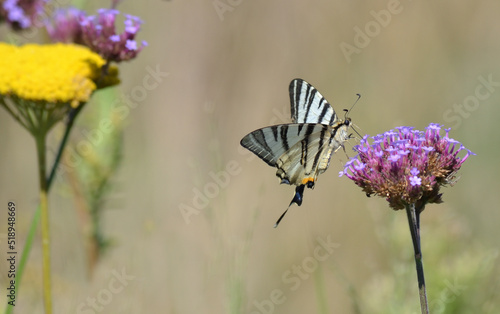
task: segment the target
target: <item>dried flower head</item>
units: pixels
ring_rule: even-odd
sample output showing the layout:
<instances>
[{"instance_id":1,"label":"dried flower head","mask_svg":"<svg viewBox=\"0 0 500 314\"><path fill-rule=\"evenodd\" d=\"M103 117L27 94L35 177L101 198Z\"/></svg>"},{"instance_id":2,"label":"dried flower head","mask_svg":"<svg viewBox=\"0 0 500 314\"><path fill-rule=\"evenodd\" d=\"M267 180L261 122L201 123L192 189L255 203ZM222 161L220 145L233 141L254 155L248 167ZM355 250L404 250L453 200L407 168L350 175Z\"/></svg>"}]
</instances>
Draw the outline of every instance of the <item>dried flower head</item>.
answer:
<instances>
[{"instance_id":1,"label":"dried flower head","mask_svg":"<svg viewBox=\"0 0 500 314\"><path fill-rule=\"evenodd\" d=\"M399 210L412 203L422 211L426 203L441 203L442 199L439 190L441 186L454 183L456 173L468 157L475 154L466 148L457 141L449 137L449 129L445 129L445 137L440 136L441 125L431 123L424 132L415 130L411 127L397 127L397 131L391 130L373 137L373 142L369 144L368 135L364 136L359 145L353 148L359 153L345 164L344 171L340 172L340 176L345 175L363 189L368 196L373 194L385 197L392 209ZM466 150L465 156L459 158L458 153Z\"/></svg>"}]
</instances>

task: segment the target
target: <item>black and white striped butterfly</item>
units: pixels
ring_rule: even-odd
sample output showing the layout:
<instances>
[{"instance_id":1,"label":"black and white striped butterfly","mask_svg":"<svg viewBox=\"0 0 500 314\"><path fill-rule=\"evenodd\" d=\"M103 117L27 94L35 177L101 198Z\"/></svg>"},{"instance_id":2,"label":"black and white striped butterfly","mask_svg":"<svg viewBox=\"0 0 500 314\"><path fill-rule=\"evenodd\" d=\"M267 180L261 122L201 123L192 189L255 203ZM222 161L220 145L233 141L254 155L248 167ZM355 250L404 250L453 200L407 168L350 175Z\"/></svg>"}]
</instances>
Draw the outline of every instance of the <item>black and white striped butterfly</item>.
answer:
<instances>
[{"instance_id":1,"label":"black and white striped butterfly","mask_svg":"<svg viewBox=\"0 0 500 314\"><path fill-rule=\"evenodd\" d=\"M281 179L281 183L297 186L293 198L288 207L275 224L277 226L290 207L295 202L299 207L302 203L304 187L313 188L319 174L327 170L331 156L352 136L348 132L352 120L347 116L347 109L344 120L339 119L333 108L326 100L312 85L301 79L294 79L290 84L289 90L291 103L291 113L292 123L272 126L259 129L248 134L240 141L241 145L255 154L271 166L278 168L276 175Z\"/></svg>"}]
</instances>

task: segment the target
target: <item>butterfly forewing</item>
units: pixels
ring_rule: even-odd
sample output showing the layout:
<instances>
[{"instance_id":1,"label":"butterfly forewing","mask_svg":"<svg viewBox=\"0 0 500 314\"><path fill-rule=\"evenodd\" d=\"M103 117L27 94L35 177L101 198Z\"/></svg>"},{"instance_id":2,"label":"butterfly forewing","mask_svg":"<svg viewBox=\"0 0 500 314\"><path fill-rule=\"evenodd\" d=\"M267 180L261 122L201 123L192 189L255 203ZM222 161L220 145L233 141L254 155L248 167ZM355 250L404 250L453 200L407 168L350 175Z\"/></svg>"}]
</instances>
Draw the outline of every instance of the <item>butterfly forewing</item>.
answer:
<instances>
[{"instance_id":1,"label":"butterfly forewing","mask_svg":"<svg viewBox=\"0 0 500 314\"><path fill-rule=\"evenodd\" d=\"M312 134L320 132L324 130L324 126L315 124L283 124L263 128L252 132L246 136L241 141L241 145L254 153L271 166L276 166L278 159L284 155L291 153L291 148L295 146L298 142L309 139Z\"/></svg>"},{"instance_id":2,"label":"butterfly forewing","mask_svg":"<svg viewBox=\"0 0 500 314\"><path fill-rule=\"evenodd\" d=\"M290 84L289 89L291 106L292 122L297 123L312 123L332 125L337 121L337 116L333 108L321 94L312 85L301 79L294 79Z\"/></svg>"}]
</instances>

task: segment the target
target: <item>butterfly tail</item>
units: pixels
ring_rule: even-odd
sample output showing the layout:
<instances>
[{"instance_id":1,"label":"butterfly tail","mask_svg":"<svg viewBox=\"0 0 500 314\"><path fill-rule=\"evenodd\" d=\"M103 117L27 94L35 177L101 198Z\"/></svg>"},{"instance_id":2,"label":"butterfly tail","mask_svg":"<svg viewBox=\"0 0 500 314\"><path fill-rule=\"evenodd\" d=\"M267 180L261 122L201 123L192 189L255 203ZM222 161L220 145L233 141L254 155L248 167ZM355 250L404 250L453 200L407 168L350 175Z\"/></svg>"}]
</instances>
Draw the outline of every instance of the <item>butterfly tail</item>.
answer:
<instances>
[{"instance_id":1,"label":"butterfly tail","mask_svg":"<svg viewBox=\"0 0 500 314\"><path fill-rule=\"evenodd\" d=\"M292 204L295 203L299 206L302 204L303 196L305 185L300 185L296 187L295 194L288 207L284 212L279 218L274 226L274 228L276 228L285 215Z\"/></svg>"}]
</instances>

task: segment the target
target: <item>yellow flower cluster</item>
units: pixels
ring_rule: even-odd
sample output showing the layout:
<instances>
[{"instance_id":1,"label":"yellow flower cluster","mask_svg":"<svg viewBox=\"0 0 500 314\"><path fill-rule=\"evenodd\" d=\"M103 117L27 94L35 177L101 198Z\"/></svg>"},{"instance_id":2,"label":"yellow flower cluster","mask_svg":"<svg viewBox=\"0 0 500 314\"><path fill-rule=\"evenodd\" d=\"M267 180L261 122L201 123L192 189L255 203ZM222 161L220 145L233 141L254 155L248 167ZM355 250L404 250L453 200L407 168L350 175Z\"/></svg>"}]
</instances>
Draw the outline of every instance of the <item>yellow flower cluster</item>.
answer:
<instances>
[{"instance_id":1,"label":"yellow flower cluster","mask_svg":"<svg viewBox=\"0 0 500 314\"><path fill-rule=\"evenodd\" d=\"M99 55L80 45L68 44L56 44L44 45L28 44L19 47L4 43L0 43L0 95L18 97L26 100L56 103L70 103L72 107L77 107L80 102L86 102L97 87L96 83L101 73L101 68L106 62ZM117 82L117 72L111 74L114 78L104 77L106 82ZM109 83L105 85L114 85Z\"/></svg>"}]
</instances>

